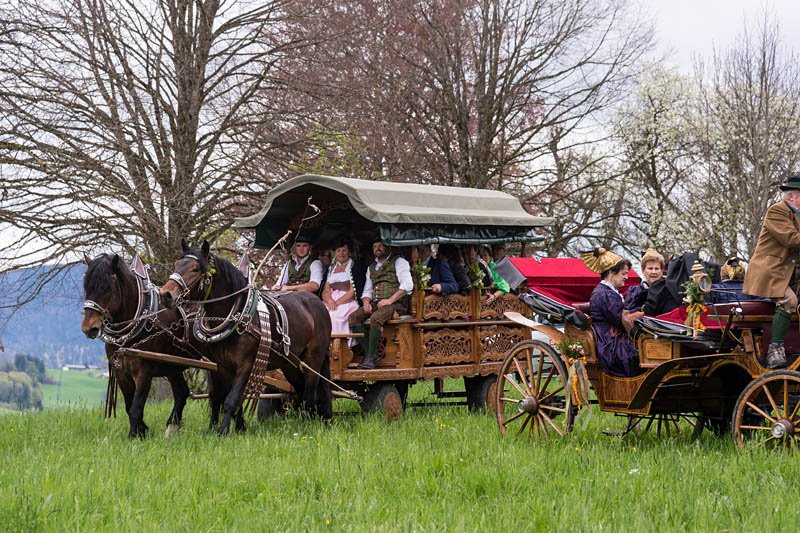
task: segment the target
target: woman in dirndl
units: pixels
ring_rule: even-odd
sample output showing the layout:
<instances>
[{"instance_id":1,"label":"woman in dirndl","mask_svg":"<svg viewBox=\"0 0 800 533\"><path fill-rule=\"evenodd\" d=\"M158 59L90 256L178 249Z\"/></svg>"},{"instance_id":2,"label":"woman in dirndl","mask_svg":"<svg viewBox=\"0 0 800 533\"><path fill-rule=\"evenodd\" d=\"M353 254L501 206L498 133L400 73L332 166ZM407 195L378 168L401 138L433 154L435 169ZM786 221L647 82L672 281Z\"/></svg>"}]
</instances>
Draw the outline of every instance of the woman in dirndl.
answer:
<instances>
[{"instance_id":1,"label":"woman in dirndl","mask_svg":"<svg viewBox=\"0 0 800 533\"><path fill-rule=\"evenodd\" d=\"M333 334L347 334L351 333L348 321L349 316L359 308L356 298L356 287L353 277L353 269L354 261L351 255L351 246L349 242L341 241L335 249L335 259L328 269L327 280L324 286L322 298L330 314Z\"/></svg>"}]
</instances>

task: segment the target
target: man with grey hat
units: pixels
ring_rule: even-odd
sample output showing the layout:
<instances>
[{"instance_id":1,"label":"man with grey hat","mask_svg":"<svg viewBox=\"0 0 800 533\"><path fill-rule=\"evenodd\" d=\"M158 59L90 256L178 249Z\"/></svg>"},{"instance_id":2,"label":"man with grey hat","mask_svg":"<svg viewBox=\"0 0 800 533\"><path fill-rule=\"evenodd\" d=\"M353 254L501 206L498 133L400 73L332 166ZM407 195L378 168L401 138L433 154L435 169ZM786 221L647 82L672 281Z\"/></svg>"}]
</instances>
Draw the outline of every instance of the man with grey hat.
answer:
<instances>
[{"instance_id":1,"label":"man with grey hat","mask_svg":"<svg viewBox=\"0 0 800 533\"><path fill-rule=\"evenodd\" d=\"M796 312L798 304L798 296L790 285L800 250L800 193L800 175L791 175L780 188L782 192L781 200L767 209L754 252L745 276L743 291L747 295L770 298L776 305L771 330L771 341L768 348L766 364L769 368L781 368L787 365L784 341L792 317Z\"/></svg>"},{"instance_id":2,"label":"man with grey hat","mask_svg":"<svg viewBox=\"0 0 800 533\"><path fill-rule=\"evenodd\" d=\"M300 234L295 240L290 259L284 266L278 281L271 290L292 291L304 291L315 292L319 290L322 282L324 267L319 260L311 258L312 244L307 236Z\"/></svg>"}]
</instances>

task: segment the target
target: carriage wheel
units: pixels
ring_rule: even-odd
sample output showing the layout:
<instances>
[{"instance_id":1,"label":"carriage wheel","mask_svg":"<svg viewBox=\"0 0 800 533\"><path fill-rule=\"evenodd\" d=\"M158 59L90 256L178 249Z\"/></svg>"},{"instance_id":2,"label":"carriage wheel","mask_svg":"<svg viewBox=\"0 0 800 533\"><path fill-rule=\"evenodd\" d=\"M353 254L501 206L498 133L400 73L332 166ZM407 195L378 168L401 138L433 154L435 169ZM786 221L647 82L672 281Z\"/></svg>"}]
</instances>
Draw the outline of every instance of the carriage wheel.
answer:
<instances>
[{"instance_id":1,"label":"carriage wheel","mask_svg":"<svg viewBox=\"0 0 800 533\"><path fill-rule=\"evenodd\" d=\"M508 433L518 436L536 437L550 435L563 436L572 429L574 409L566 409L566 385L568 377L566 367L558 352L547 344L537 340L527 340L519 343L510 350L503 362L499 373L496 390L495 407L499 429L502 434Z\"/></svg>"},{"instance_id":2,"label":"carriage wheel","mask_svg":"<svg viewBox=\"0 0 800 533\"><path fill-rule=\"evenodd\" d=\"M790 449L797 450L800 439L800 372L785 370L781 370L768 373L752 381L743 391L739 397L733 415L733 438L738 446L750 445L775 449Z\"/></svg>"},{"instance_id":3,"label":"carriage wheel","mask_svg":"<svg viewBox=\"0 0 800 533\"><path fill-rule=\"evenodd\" d=\"M480 412L488 409L494 413L496 408L496 391L497 375L486 376L464 377L465 388L468 408L471 412Z\"/></svg>"},{"instance_id":4,"label":"carriage wheel","mask_svg":"<svg viewBox=\"0 0 800 533\"><path fill-rule=\"evenodd\" d=\"M398 390L393 383L377 383L368 390L361 405L363 413L382 412L388 421L392 421L400 418L403 414L403 399Z\"/></svg>"},{"instance_id":5,"label":"carriage wheel","mask_svg":"<svg viewBox=\"0 0 800 533\"><path fill-rule=\"evenodd\" d=\"M696 439L701 435L706 423L706 418L693 413L680 413L676 414L658 414L640 417L632 415L628 417L628 426L626 433L632 432L638 437L650 434L659 437Z\"/></svg>"}]
</instances>

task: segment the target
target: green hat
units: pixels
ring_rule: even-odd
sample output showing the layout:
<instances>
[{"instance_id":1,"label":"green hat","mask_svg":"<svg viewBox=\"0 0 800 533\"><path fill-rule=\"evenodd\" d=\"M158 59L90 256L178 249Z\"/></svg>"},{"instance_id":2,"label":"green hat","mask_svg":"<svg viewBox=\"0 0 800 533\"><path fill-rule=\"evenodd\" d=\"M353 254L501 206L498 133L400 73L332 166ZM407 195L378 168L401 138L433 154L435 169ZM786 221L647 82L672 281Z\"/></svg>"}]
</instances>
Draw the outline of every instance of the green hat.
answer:
<instances>
[{"instance_id":1,"label":"green hat","mask_svg":"<svg viewBox=\"0 0 800 533\"><path fill-rule=\"evenodd\" d=\"M796 190L800 190L800 175L792 175L788 177L788 178L785 184L781 185L780 188L781 191Z\"/></svg>"}]
</instances>

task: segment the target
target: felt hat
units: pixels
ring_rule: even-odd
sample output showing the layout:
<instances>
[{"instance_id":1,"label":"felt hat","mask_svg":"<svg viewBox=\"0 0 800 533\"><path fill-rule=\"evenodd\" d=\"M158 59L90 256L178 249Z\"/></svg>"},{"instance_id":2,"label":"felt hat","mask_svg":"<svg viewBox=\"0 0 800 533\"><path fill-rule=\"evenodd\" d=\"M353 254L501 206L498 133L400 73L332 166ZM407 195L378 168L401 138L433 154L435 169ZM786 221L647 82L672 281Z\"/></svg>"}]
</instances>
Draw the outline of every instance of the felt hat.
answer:
<instances>
[{"instance_id":1,"label":"felt hat","mask_svg":"<svg viewBox=\"0 0 800 533\"><path fill-rule=\"evenodd\" d=\"M652 248L648 248L642 257L640 262L642 266L646 265L648 263L653 262L657 262L663 267L665 263L665 257Z\"/></svg>"},{"instance_id":2,"label":"felt hat","mask_svg":"<svg viewBox=\"0 0 800 533\"><path fill-rule=\"evenodd\" d=\"M585 252L581 252L580 257L583 263L593 272L600 274L608 270L613 267L623 259L622 257L601 247L596 249Z\"/></svg>"},{"instance_id":3,"label":"felt hat","mask_svg":"<svg viewBox=\"0 0 800 533\"><path fill-rule=\"evenodd\" d=\"M780 186L780 191L796 190L800 190L800 175L795 174L788 177L786 183Z\"/></svg>"},{"instance_id":4,"label":"felt hat","mask_svg":"<svg viewBox=\"0 0 800 533\"><path fill-rule=\"evenodd\" d=\"M294 243L304 243L313 244L313 242L310 235L306 232L301 232L299 233L298 233L294 240Z\"/></svg>"}]
</instances>

